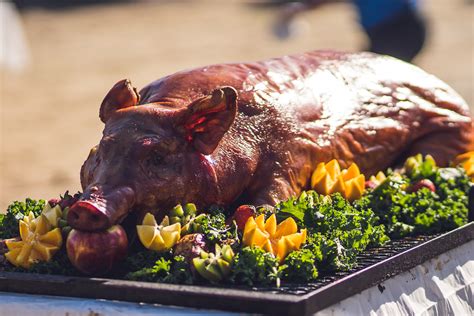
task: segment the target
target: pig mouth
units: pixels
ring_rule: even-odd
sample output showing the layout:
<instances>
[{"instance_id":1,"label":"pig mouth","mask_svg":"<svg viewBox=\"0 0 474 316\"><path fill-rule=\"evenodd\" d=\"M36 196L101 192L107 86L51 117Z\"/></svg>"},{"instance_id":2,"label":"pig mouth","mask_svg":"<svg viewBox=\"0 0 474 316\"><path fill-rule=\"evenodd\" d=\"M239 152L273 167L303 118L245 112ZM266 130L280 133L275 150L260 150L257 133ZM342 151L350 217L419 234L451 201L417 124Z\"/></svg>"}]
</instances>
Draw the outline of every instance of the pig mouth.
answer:
<instances>
[{"instance_id":1,"label":"pig mouth","mask_svg":"<svg viewBox=\"0 0 474 316\"><path fill-rule=\"evenodd\" d=\"M109 191L97 186L93 186L83 194L82 198L70 207L67 218L68 223L72 228L85 231L98 231L105 230L114 225L119 223L127 216L134 204L135 200L135 195L134 190L129 187L123 187Z\"/></svg>"}]
</instances>

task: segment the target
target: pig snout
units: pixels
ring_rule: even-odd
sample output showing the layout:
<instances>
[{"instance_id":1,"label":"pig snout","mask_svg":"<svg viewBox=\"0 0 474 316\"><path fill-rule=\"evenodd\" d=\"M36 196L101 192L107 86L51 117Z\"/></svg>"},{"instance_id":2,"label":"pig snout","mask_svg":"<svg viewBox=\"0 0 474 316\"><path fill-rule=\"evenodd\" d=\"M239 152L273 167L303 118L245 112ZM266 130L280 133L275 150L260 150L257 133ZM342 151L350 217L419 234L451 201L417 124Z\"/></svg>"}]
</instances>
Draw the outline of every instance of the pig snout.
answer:
<instances>
[{"instance_id":1,"label":"pig snout","mask_svg":"<svg viewBox=\"0 0 474 316\"><path fill-rule=\"evenodd\" d=\"M121 187L117 189L109 190L104 190L104 188L97 186L92 186L90 189L86 190L80 200L75 203L70 209L68 213L67 220L70 226L76 229L86 231L96 231L105 230L113 225L121 222L126 216L134 205L135 199L135 193L133 189L129 187Z\"/></svg>"}]
</instances>

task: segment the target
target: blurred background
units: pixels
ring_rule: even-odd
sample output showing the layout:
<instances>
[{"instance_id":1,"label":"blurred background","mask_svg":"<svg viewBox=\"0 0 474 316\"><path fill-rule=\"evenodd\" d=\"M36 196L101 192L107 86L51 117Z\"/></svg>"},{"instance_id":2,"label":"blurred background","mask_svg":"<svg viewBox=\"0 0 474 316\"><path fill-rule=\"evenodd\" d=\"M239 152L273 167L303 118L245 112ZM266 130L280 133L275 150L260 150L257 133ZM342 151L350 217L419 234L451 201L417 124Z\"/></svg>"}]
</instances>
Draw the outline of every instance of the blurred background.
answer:
<instances>
[{"instance_id":1,"label":"blurred background","mask_svg":"<svg viewBox=\"0 0 474 316\"><path fill-rule=\"evenodd\" d=\"M330 49L358 51L367 47L367 37L358 22L358 14L351 3L337 3L301 12L285 25L279 23L284 10L283 1L236 1L230 0L152 1L20 0L16 3L0 0L0 210L4 210L12 200L22 200L27 197L48 199L68 190L74 192L80 190L79 175L80 168L89 151L100 139L103 126L98 117L99 106L106 93L119 79L130 78L135 86L139 88L160 77L187 68L222 62L251 61L317 49ZM420 9L427 22L428 33L423 50L412 62L436 75L456 89L472 107L474 103L474 6L471 0L426 0L420 2Z\"/></svg>"}]
</instances>

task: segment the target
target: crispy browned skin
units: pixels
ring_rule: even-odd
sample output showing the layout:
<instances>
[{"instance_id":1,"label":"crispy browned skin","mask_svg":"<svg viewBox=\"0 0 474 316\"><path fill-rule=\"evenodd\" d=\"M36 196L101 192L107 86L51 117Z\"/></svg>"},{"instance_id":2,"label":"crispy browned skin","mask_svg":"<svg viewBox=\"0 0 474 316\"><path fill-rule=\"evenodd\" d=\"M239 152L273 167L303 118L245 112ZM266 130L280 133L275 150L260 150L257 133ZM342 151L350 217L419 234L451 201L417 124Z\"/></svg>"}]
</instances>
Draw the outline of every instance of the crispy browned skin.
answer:
<instances>
[{"instance_id":1,"label":"crispy browned skin","mask_svg":"<svg viewBox=\"0 0 474 316\"><path fill-rule=\"evenodd\" d=\"M202 207L212 204L229 205L237 199L253 204L272 204L296 194L308 186L311 173L318 163L336 158L344 168L355 161L364 173L371 174L392 165L399 159L413 153L432 154L440 165L445 164L457 154L466 150L471 139L471 120L466 103L447 85L416 67L392 58L367 53L357 54L318 51L254 63L220 64L177 73L154 82L140 91L140 99L127 81L120 81L106 97L101 108L101 118L105 123L104 135L99 147L94 149L82 168L81 179L85 192L83 200L73 207L68 220L74 228L97 230L121 221L131 209L139 212L163 210L182 202L195 202Z\"/></svg>"}]
</instances>

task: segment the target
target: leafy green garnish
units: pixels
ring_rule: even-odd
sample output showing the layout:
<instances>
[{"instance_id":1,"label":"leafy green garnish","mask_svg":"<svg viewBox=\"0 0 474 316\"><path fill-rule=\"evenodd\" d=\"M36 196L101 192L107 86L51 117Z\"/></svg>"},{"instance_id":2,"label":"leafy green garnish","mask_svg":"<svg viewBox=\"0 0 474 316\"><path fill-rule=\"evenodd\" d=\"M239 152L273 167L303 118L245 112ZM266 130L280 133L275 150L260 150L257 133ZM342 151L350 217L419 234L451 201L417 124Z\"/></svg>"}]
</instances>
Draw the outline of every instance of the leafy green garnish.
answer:
<instances>
[{"instance_id":1,"label":"leafy green garnish","mask_svg":"<svg viewBox=\"0 0 474 316\"><path fill-rule=\"evenodd\" d=\"M282 279L292 282L309 282L315 280L318 276L318 271L315 264L317 260L317 252L316 254L309 249L302 249L300 250L291 252L285 259L283 265L279 268L282 272Z\"/></svg>"},{"instance_id":2,"label":"leafy green garnish","mask_svg":"<svg viewBox=\"0 0 474 316\"><path fill-rule=\"evenodd\" d=\"M124 266L127 271L136 271L145 268L151 268L156 262L162 258L168 259L172 257L170 252L162 253L154 251L143 250L138 252L137 252L128 256L125 261Z\"/></svg>"},{"instance_id":3,"label":"leafy green garnish","mask_svg":"<svg viewBox=\"0 0 474 316\"><path fill-rule=\"evenodd\" d=\"M365 209L371 209L380 218L380 222L386 226L390 238L398 238L415 234L432 234L446 231L467 224L468 206L469 179L464 170L451 168L437 168L431 164L424 164L425 168L411 174L414 178L402 175L391 175L375 189L367 194L360 200L355 202L355 206L360 210ZM430 175L427 179L433 182L436 188L436 192L432 192L427 188L422 188L414 192L408 192L411 185L419 180L420 175L425 176ZM427 169L429 165L433 169Z\"/></svg>"},{"instance_id":4,"label":"leafy green garnish","mask_svg":"<svg viewBox=\"0 0 474 316\"><path fill-rule=\"evenodd\" d=\"M169 275L171 267L171 260L162 257L155 261L153 267L144 267L136 271L128 273L125 277L125 279L136 281L141 281L154 282L161 281Z\"/></svg>"},{"instance_id":5,"label":"leafy green garnish","mask_svg":"<svg viewBox=\"0 0 474 316\"><path fill-rule=\"evenodd\" d=\"M188 263L183 256L173 256L172 263L170 273L162 281L166 283L185 284L193 284L194 280L193 276L191 272L190 267Z\"/></svg>"},{"instance_id":6,"label":"leafy green garnish","mask_svg":"<svg viewBox=\"0 0 474 316\"><path fill-rule=\"evenodd\" d=\"M144 251L133 255L131 261L130 258L128 264L129 269L133 271L125 275L125 279L137 281L159 282L168 283L191 284L193 283L193 277L188 264L183 256L176 256L172 257L169 253L161 253L150 251ZM152 262L154 258L158 258ZM131 268L133 265L135 269Z\"/></svg>"},{"instance_id":7,"label":"leafy green garnish","mask_svg":"<svg viewBox=\"0 0 474 316\"><path fill-rule=\"evenodd\" d=\"M324 197L318 194L314 191L303 191L298 198L291 198L276 205L275 210L278 222L280 222L289 217L292 217L300 227L305 227L307 222L311 221L310 217L310 213L315 207L315 205L319 204ZM313 214L313 216L318 216L318 214Z\"/></svg>"},{"instance_id":8,"label":"leafy green garnish","mask_svg":"<svg viewBox=\"0 0 474 316\"><path fill-rule=\"evenodd\" d=\"M273 255L259 248L253 247L245 247L235 256L234 261L229 279L232 283L251 286L256 285L269 285L274 284L278 281L280 273L278 269L278 261Z\"/></svg>"},{"instance_id":9,"label":"leafy green garnish","mask_svg":"<svg viewBox=\"0 0 474 316\"><path fill-rule=\"evenodd\" d=\"M304 247L312 249L316 259L321 256L319 269L327 270L348 269L354 267L356 256L370 246L383 245L388 239L383 226L378 224L378 219L370 209L366 208L357 209L353 206L338 193L328 196L323 196L313 191L302 192L300 198L292 198L277 205L276 210L277 218L281 221L291 216L296 220L300 227L306 227L308 231L307 243Z\"/></svg>"}]
</instances>

